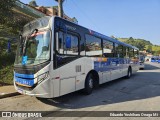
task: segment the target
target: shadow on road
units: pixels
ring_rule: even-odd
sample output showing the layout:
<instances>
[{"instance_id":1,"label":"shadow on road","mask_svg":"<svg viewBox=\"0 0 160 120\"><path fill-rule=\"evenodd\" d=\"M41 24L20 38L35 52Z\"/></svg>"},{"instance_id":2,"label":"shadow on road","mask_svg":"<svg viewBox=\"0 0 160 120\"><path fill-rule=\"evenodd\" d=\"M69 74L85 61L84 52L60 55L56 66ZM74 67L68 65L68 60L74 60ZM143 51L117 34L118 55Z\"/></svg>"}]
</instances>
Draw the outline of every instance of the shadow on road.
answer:
<instances>
[{"instance_id":1,"label":"shadow on road","mask_svg":"<svg viewBox=\"0 0 160 120\"><path fill-rule=\"evenodd\" d=\"M160 87L160 74L159 72L155 72L156 69L160 69L159 67L153 66L149 64L146 64L145 70L140 70L129 79L121 78L120 79L109 82L102 85L97 89L93 91L94 92L90 95L83 95L83 93L81 93L81 91L74 92L60 97L51 99L46 99L38 98L41 102L54 106L61 108L65 108L74 109L90 107L102 105L112 104L117 103L131 101L144 99L160 96L160 91L159 93Z\"/></svg>"},{"instance_id":2,"label":"shadow on road","mask_svg":"<svg viewBox=\"0 0 160 120\"><path fill-rule=\"evenodd\" d=\"M160 64L156 63L147 62L145 63L146 67L145 65L145 70L153 70L160 69L160 65ZM159 67L157 67L158 65Z\"/></svg>"}]
</instances>

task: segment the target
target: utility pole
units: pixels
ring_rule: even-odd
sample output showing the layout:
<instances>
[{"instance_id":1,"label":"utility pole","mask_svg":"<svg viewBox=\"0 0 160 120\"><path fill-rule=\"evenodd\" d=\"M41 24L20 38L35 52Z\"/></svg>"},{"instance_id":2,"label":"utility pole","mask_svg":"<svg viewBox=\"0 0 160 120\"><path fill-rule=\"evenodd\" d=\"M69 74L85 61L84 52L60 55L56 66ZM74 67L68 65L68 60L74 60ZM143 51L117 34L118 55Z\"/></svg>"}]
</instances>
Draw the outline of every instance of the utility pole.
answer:
<instances>
[{"instance_id":1,"label":"utility pole","mask_svg":"<svg viewBox=\"0 0 160 120\"><path fill-rule=\"evenodd\" d=\"M63 18L63 4L64 0L54 0L58 2L58 16L62 18Z\"/></svg>"}]
</instances>

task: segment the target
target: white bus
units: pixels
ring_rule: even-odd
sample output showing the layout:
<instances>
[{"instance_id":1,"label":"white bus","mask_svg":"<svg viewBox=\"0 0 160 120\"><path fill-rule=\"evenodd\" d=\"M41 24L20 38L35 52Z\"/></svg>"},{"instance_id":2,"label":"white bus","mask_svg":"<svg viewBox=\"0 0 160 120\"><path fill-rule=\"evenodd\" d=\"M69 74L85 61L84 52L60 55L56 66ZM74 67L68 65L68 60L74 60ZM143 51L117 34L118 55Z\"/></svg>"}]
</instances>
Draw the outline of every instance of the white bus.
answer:
<instances>
[{"instance_id":1,"label":"white bus","mask_svg":"<svg viewBox=\"0 0 160 120\"><path fill-rule=\"evenodd\" d=\"M93 89L100 84L113 80L126 76L126 77L130 78L132 74L136 72L139 68L138 54L138 48L119 41L78 25L58 17L53 16L48 18L48 16L33 21L29 23L24 26L23 31L20 37L17 53L14 66L14 83L15 89L19 92L23 94L39 97L46 98L50 98L57 97L79 90L83 89L86 94L91 94Z\"/></svg>"}]
</instances>

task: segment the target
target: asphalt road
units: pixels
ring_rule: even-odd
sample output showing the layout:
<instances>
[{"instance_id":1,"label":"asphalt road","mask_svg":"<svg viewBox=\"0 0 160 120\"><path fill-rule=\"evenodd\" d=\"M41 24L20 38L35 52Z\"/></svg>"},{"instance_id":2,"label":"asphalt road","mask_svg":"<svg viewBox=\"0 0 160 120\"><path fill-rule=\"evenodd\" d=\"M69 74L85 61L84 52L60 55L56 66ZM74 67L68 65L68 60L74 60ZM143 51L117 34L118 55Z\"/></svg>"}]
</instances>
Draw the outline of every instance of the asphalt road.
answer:
<instances>
[{"instance_id":1,"label":"asphalt road","mask_svg":"<svg viewBox=\"0 0 160 120\"><path fill-rule=\"evenodd\" d=\"M34 97L22 95L1 99L0 100L0 110L7 111L160 111L160 104L159 106L160 100L160 64L154 63L146 63L145 69L144 70L140 70L129 79L122 78L105 84L101 85L98 89L94 90L92 94L87 96L82 94L81 92L75 92L58 98L50 99L38 99ZM50 116L54 113L51 112L47 114L46 115L46 116ZM90 114L94 114L91 112L87 112L87 116ZM142 120L146 120L146 118L141 118ZM67 118L70 119L76 119L74 118ZM88 119L86 118L80 118L83 119ZM56 118L59 119L61 118Z\"/></svg>"}]
</instances>

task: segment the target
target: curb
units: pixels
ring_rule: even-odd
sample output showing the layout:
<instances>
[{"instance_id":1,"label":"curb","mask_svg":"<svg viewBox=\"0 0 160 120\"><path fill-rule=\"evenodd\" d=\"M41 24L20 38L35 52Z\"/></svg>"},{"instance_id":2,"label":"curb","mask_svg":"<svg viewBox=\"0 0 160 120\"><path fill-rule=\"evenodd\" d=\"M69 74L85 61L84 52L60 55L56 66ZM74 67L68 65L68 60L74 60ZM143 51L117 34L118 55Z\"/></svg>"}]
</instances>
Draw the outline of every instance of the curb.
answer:
<instances>
[{"instance_id":1,"label":"curb","mask_svg":"<svg viewBox=\"0 0 160 120\"><path fill-rule=\"evenodd\" d=\"M21 94L17 92L12 92L14 93L7 93L2 95L1 93L0 98L0 99L4 98L9 97L20 95L21 95Z\"/></svg>"}]
</instances>

